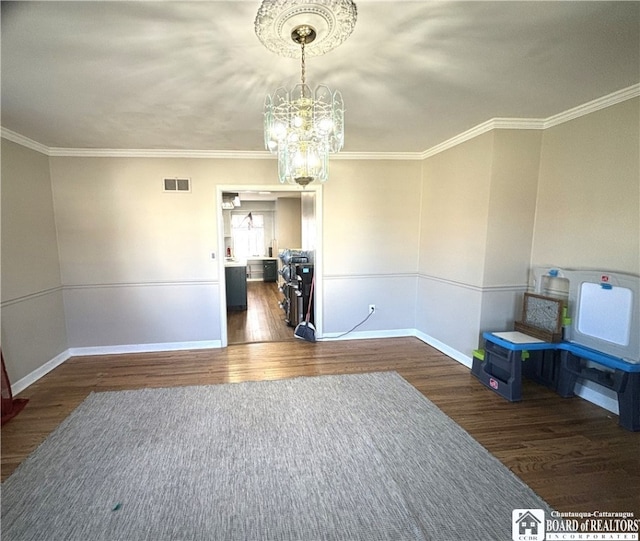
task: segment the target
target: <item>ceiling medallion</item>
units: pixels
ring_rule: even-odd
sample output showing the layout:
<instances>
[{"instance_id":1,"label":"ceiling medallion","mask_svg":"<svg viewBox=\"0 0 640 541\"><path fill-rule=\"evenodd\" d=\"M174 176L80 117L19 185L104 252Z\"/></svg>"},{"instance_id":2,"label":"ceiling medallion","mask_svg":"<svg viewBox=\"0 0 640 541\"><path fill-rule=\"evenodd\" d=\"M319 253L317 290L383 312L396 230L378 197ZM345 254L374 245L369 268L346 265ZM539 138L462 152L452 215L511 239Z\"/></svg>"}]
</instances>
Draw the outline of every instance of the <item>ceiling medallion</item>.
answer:
<instances>
[{"instance_id":1,"label":"ceiling medallion","mask_svg":"<svg viewBox=\"0 0 640 541\"><path fill-rule=\"evenodd\" d=\"M300 57L300 47L291 37L297 27L308 26L314 29L316 33L316 38L312 43L308 43L305 51L307 56L319 56L331 51L345 41L353 31L357 17L357 11L355 3L351 0L319 0L312 2L302 0L263 0L255 20L255 33L266 48L277 54L285 57L296 58Z\"/></svg>"}]
</instances>

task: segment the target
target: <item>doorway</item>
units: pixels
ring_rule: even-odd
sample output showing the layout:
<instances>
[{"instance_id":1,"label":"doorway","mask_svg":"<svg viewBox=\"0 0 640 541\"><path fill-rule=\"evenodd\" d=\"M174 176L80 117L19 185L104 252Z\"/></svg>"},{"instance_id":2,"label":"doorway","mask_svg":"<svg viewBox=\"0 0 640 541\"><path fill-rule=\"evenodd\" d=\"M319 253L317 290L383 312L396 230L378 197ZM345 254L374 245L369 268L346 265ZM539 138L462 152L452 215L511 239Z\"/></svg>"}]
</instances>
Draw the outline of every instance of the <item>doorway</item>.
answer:
<instances>
[{"instance_id":1,"label":"doorway","mask_svg":"<svg viewBox=\"0 0 640 541\"><path fill-rule=\"evenodd\" d=\"M285 341L294 340L294 329L285 322L285 312L280 304L285 298L280 288L283 280L278 272L275 282L265 280L259 269L264 261L269 260L269 250L279 269L278 251L288 248L300 248L314 251L315 268L319 270L322 257L320 252L321 224L322 186L310 186L303 190L285 186L271 187L259 186L218 186L218 215L220 256L219 260L220 278L220 326L222 347L242 343ZM263 224L273 222L273 239L269 241L271 233L265 231L267 240L263 254L236 248L233 244L232 222L247 225L247 219L253 224ZM226 267L236 264L241 266L246 262L246 306L231 306L227 310L227 277L230 272ZM314 324L319 335L321 325L318 316L321 312L320 292L322 288L320 273L316 271ZM240 205L232 211L228 203L229 194L238 195ZM293 222L291 209L298 207L298 217ZM278 210L282 214L278 220ZM236 294L231 291L230 298ZM240 234L241 242L245 239ZM230 255L232 261L225 257Z\"/></svg>"}]
</instances>

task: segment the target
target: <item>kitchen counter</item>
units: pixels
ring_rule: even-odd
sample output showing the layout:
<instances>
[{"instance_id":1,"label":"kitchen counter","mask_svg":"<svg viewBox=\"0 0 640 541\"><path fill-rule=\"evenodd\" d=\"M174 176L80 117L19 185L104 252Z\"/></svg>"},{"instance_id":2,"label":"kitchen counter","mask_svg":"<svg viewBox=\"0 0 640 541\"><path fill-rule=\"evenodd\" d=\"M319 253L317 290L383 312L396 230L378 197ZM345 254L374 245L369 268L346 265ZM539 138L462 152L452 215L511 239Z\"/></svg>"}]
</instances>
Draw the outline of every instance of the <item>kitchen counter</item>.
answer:
<instances>
[{"instance_id":1,"label":"kitchen counter","mask_svg":"<svg viewBox=\"0 0 640 541\"><path fill-rule=\"evenodd\" d=\"M248 264L246 260L241 260L229 259L225 258L225 267L244 267Z\"/></svg>"},{"instance_id":2,"label":"kitchen counter","mask_svg":"<svg viewBox=\"0 0 640 541\"><path fill-rule=\"evenodd\" d=\"M232 267L242 266L246 266L252 262L271 261L276 261L279 259L275 257L251 257L253 258L241 259L230 258L225 258L225 266Z\"/></svg>"},{"instance_id":3,"label":"kitchen counter","mask_svg":"<svg viewBox=\"0 0 640 541\"><path fill-rule=\"evenodd\" d=\"M278 258L265 256L266 257L253 257L245 259L225 258L225 268L229 269L234 268L245 268L245 274L247 279L251 281L261 280L267 282L277 282L277 262Z\"/></svg>"}]
</instances>

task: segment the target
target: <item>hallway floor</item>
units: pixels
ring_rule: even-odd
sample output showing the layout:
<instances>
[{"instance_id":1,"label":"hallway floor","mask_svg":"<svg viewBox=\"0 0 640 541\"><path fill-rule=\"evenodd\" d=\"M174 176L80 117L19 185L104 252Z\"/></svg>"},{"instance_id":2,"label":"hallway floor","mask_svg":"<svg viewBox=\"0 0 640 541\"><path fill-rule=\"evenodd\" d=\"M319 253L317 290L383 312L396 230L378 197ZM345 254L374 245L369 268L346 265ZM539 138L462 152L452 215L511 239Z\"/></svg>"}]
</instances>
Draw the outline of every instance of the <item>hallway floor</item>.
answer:
<instances>
[{"instance_id":1,"label":"hallway floor","mask_svg":"<svg viewBox=\"0 0 640 541\"><path fill-rule=\"evenodd\" d=\"M287 325L285 321L285 313L279 306L279 302L283 299L283 295L278 289L278 284L274 282L251 281L247 283L247 311L227 311L227 336L229 345L246 343L284 341L294 340L294 328Z\"/></svg>"}]
</instances>

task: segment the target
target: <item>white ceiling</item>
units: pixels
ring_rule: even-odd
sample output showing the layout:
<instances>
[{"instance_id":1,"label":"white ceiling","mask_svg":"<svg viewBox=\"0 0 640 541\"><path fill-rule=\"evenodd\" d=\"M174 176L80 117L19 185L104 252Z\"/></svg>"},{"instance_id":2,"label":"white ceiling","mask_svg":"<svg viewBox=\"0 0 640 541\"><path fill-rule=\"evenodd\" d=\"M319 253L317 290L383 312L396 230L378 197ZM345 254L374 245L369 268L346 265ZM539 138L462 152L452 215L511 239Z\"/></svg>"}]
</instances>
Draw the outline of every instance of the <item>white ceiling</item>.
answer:
<instances>
[{"instance_id":1,"label":"white ceiling","mask_svg":"<svg viewBox=\"0 0 640 541\"><path fill-rule=\"evenodd\" d=\"M299 61L278 56L264 48L253 31L259 0L226 1L76 2L2 2L1 69L1 126L50 148L157 149L220 151L263 151L262 114L264 96L280 86L293 87L300 79ZM354 32L343 45L323 56L307 59L307 81L312 85L322 82L342 91L346 105L345 152L421 152L493 118L546 118L640 82L640 1L576 1L490 2L357 0L358 18Z\"/></svg>"}]
</instances>

